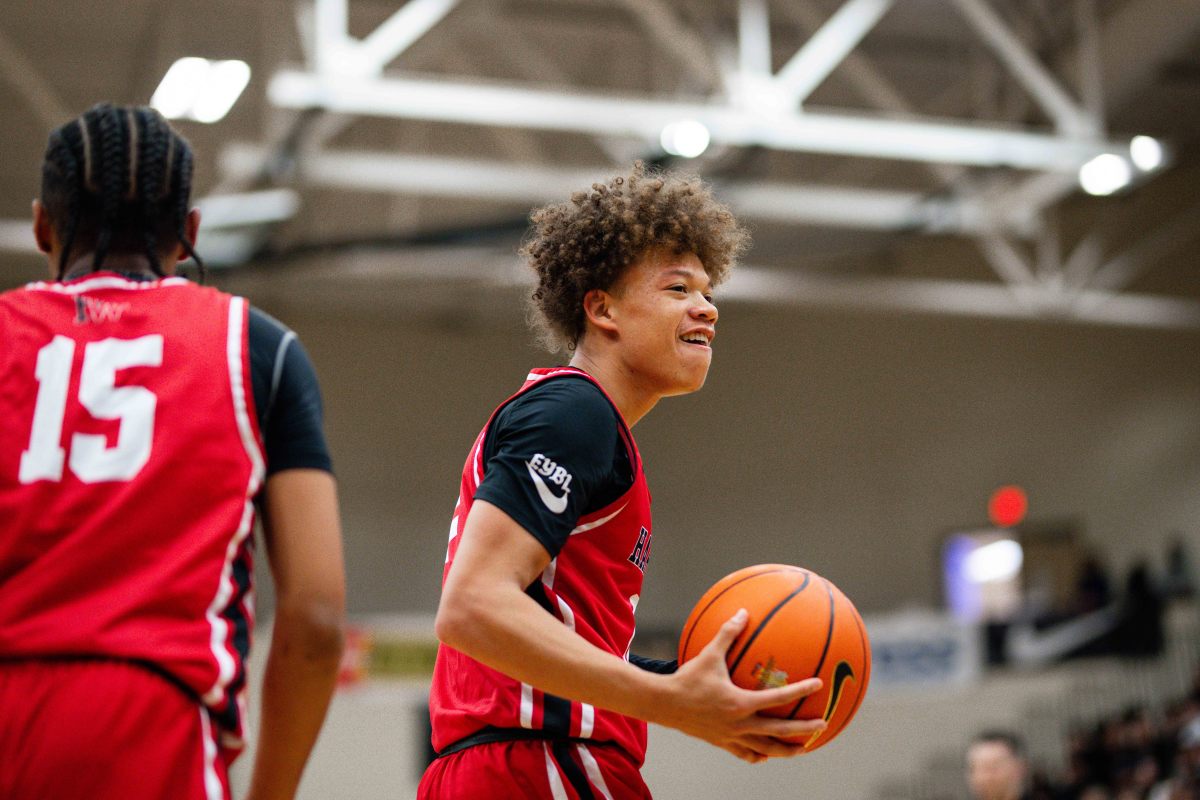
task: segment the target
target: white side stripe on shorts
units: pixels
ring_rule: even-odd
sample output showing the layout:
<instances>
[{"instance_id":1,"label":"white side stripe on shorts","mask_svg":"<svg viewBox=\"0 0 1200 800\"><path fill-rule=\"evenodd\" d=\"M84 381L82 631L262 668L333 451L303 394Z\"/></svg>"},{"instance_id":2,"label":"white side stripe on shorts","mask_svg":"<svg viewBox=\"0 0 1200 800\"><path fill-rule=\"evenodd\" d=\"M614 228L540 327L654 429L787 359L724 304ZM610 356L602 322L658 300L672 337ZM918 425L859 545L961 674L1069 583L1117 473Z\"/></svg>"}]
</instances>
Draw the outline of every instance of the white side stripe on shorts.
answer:
<instances>
[{"instance_id":1,"label":"white side stripe on shorts","mask_svg":"<svg viewBox=\"0 0 1200 800\"><path fill-rule=\"evenodd\" d=\"M585 744L580 743L576 745L590 782L600 791L605 800L614 800L604 780L598 763Z\"/></svg>"},{"instance_id":2,"label":"white side stripe on shorts","mask_svg":"<svg viewBox=\"0 0 1200 800\"><path fill-rule=\"evenodd\" d=\"M216 770L217 746L213 733L208 711L201 706L198 710L200 715L203 753L203 777L206 800L226 800L221 780Z\"/></svg>"},{"instance_id":3,"label":"white side stripe on shorts","mask_svg":"<svg viewBox=\"0 0 1200 800\"><path fill-rule=\"evenodd\" d=\"M548 743L543 743L544 754L548 779L554 800L569 800L562 778L552 757Z\"/></svg>"}]
</instances>

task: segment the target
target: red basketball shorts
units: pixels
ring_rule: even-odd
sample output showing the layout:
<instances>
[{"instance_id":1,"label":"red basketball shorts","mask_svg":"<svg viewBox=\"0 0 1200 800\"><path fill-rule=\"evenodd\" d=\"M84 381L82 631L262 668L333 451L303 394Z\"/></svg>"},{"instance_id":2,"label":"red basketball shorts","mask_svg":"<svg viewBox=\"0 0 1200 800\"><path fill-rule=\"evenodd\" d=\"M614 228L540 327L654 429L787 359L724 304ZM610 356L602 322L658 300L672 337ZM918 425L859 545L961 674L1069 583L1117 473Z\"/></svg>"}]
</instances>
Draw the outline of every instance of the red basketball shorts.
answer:
<instances>
[{"instance_id":1,"label":"red basketball shorts","mask_svg":"<svg viewBox=\"0 0 1200 800\"><path fill-rule=\"evenodd\" d=\"M230 800L227 768L233 754L220 748L206 710L166 679L136 665L113 661L0 661L0 799L19 800Z\"/></svg>"},{"instance_id":2,"label":"red basketball shorts","mask_svg":"<svg viewBox=\"0 0 1200 800\"><path fill-rule=\"evenodd\" d=\"M596 800L650 800L651 796L634 761L620 749L609 745L564 741L521 740L480 744L436 759L425 772L418 791L418 800Z\"/></svg>"}]
</instances>

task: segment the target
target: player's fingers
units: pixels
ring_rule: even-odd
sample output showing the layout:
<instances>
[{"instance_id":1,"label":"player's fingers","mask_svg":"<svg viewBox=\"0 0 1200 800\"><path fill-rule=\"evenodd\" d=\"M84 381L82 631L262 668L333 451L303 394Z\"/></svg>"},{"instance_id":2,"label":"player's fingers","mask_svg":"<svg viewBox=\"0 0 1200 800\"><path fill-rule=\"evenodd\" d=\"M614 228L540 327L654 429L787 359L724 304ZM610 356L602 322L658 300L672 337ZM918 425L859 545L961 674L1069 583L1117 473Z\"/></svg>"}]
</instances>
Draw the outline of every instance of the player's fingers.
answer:
<instances>
[{"instance_id":1,"label":"player's fingers","mask_svg":"<svg viewBox=\"0 0 1200 800\"><path fill-rule=\"evenodd\" d=\"M749 763L759 763L764 760L766 760L766 756L755 752L749 748L737 743L729 743L724 746L725 749L736 757Z\"/></svg>"},{"instance_id":2,"label":"player's fingers","mask_svg":"<svg viewBox=\"0 0 1200 800\"><path fill-rule=\"evenodd\" d=\"M783 758L798 755L804 752L805 746L804 742L789 742L769 736L752 736L741 741L753 752L765 757Z\"/></svg>"},{"instance_id":3,"label":"player's fingers","mask_svg":"<svg viewBox=\"0 0 1200 800\"><path fill-rule=\"evenodd\" d=\"M748 734L753 735L784 739L801 738L810 736L826 729L827 725L826 721L822 719L803 719L795 720L761 717L754 719L751 725L745 729Z\"/></svg>"},{"instance_id":4,"label":"player's fingers","mask_svg":"<svg viewBox=\"0 0 1200 800\"><path fill-rule=\"evenodd\" d=\"M818 678L811 678L781 687L754 691L751 702L755 709L763 709L778 705L794 704L801 699L814 693L822 688L822 681Z\"/></svg>"},{"instance_id":5,"label":"player's fingers","mask_svg":"<svg viewBox=\"0 0 1200 800\"><path fill-rule=\"evenodd\" d=\"M748 613L745 609L741 609L728 619L721 627L705 649L713 651L723 660L726 653L738 635L745 627L748 617Z\"/></svg>"}]
</instances>

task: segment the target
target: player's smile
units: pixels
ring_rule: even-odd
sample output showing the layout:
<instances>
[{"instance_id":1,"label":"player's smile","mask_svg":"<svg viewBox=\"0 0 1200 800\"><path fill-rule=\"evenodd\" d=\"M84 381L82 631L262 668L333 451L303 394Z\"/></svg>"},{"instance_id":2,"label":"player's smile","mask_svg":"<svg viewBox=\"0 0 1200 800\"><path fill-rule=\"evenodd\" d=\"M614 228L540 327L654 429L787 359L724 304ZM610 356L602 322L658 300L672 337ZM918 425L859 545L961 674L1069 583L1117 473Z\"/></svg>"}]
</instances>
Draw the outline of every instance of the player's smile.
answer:
<instances>
[{"instance_id":1,"label":"player's smile","mask_svg":"<svg viewBox=\"0 0 1200 800\"><path fill-rule=\"evenodd\" d=\"M711 352L711 343L713 338L715 338L715 328L707 327L703 327L690 330L679 337L681 341L693 347L698 347L706 351Z\"/></svg>"}]
</instances>

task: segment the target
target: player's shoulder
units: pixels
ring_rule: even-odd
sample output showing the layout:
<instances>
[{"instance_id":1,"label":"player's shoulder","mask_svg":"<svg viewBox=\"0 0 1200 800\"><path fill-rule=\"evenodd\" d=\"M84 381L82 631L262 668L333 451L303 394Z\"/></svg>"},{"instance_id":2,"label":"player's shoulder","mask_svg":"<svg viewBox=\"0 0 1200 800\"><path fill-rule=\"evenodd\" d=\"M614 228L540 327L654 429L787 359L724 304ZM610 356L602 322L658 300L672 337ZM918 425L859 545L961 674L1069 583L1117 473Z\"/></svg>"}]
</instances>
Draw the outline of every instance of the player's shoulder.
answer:
<instances>
[{"instance_id":1,"label":"player's shoulder","mask_svg":"<svg viewBox=\"0 0 1200 800\"><path fill-rule=\"evenodd\" d=\"M248 329L251 337L269 339L277 342L290 334L294 335L291 329L279 320L266 312L251 304L249 308L249 318Z\"/></svg>"},{"instance_id":2,"label":"player's shoulder","mask_svg":"<svg viewBox=\"0 0 1200 800\"><path fill-rule=\"evenodd\" d=\"M586 376L577 374L563 374L544 379L527 390L514 400L512 406L540 413L573 417L578 421L605 422L617 423L616 411L601 388Z\"/></svg>"}]
</instances>

